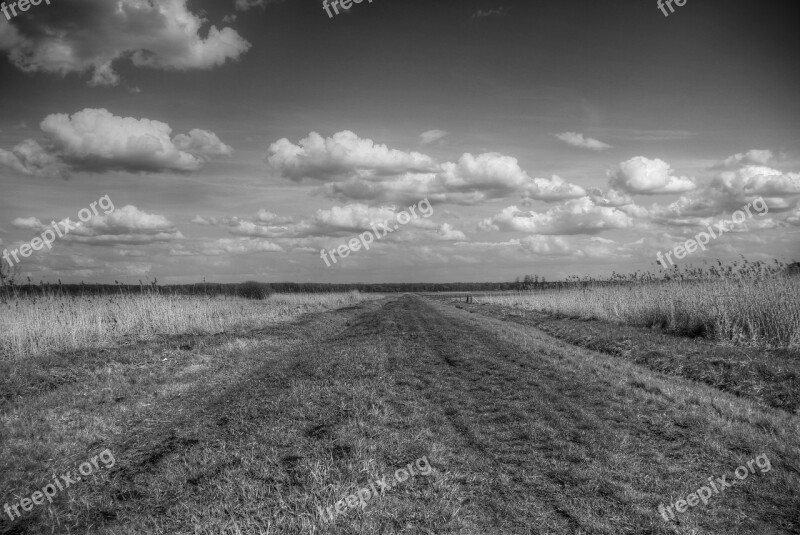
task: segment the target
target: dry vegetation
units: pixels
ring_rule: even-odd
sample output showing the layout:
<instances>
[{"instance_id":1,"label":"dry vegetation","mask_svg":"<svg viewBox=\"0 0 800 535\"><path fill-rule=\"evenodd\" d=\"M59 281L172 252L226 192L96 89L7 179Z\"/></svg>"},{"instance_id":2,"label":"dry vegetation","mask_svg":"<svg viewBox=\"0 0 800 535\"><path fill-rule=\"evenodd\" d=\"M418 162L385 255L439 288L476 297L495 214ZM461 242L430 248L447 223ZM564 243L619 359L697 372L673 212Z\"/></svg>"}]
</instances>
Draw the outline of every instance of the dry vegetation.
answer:
<instances>
[{"instance_id":1,"label":"dry vegetation","mask_svg":"<svg viewBox=\"0 0 800 535\"><path fill-rule=\"evenodd\" d=\"M98 348L129 341L143 340L159 335L196 334L212 334L234 330L255 328L271 323L293 319L305 312L328 310L353 304L375 296L351 292L322 294L274 294L264 300L224 297L174 296L155 293L141 295L63 296L52 294L40 296L0 298L0 361L37 357L49 353L89 348Z\"/></svg>"},{"instance_id":2,"label":"dry vegetation","mask_svg":"<svg viewBox=\"0 0 800 535\"><path fill-rule=\"evenodd\" d=\"M237 335L168 337L112 350L94 350L67 363L76 377L13 398L0 413L0 503L14 503L107 447L118 463L57 495L53 504L42 504L14 521L0 515L0 534L13 535L46 533L119 535L188 533L203 534L523 534L757 534L798 533L800 442L800 418L700 383L658 373L628 360L570 345L529 326L482 315L491 305L454 306L403 296L326 312ZM657 507L686 496L712 476L727 474L756 455L768 455L772 468L694 508L673 522L662 519ZM326 524L318 511L423 456L431 462L432 475L413 478ZM698 339L670 337L683 344L714 345ZM596 322L573 321L579 328Z\"/></svg>"},{"instance_id":3,"label":"dry vegetation","mask_svg":"<svg viewBox=\"0 0 800 535\"><path fill-rule=\"evenodd\" d=\"M783 264L750 263L746 261L730 265L670 271L666 276L638 273L627 276L615 275L609 280L575 279L569 289L483 297L483 302L581 319L596 319L646 327L659 327L673 333L707 337L711 340L745 346L800 348L800 276L788 275Z\"/></svg>"}]
</instances>

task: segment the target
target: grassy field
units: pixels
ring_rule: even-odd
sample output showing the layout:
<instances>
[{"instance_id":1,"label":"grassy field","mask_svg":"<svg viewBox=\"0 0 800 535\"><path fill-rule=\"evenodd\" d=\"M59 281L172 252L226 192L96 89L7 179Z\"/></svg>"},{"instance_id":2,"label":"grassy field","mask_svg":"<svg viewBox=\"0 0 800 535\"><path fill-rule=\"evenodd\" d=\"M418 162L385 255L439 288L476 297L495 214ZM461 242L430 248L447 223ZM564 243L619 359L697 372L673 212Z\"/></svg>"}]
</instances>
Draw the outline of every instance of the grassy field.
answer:
<instances>
[{"instance_id":1,"label":"grassy field","mask_svg":"<svg viewBox=\"0 0 800 535\"><path fill-rule=\"evenodd\" d=\"M27 297L0 301L0 406L19 396L55 388L62 384L81 380L87 371L104 364L109 355L127 352L129 348L149 342L161 343L181 338L183 347L195 346L195 340L208 336L226 338L294 320L306 313L325 311L356 304L365 300L379 299L379 294L346 293L274 294L263 300L236 298L170 296L157 294L78 297Z\"/></svg>"},{"instance_id":2,"label":"grassy field","mask_svg":"<svg viewBox=\"0 0 800 535\"><path fill-rule=\"evenodd\" d=\"M800 417L787 410L680 374L666 374L631 356L592 349L523 322L519 310L482 304L464 305L405 296L349 304L339 309L309 312L290 320L225 333L161 336L111 348L82 349L50 372L62 379L14 396L0 407L0 504L14 504L107 449L116 461L16 519L0 518L0 534L77 533L121 534L456 533L462 534L595 533L609 534L796 533L800 530ZM685 498L713 477L728 476L758 457L769 460L770 471L756 469L747 479L670 520L657 509ZM692 348L696 357L718 346L708 341L659 334L658 346L666 353ZM611 324L560 319L571 324L573 341L588 340ZM383 479L391 484L361 506L349 507L347 498ZM423 459L431 471L397 481L398 470ZM332 522L325 511L339 503L340 512Z\"/></svg>"},{"instance_id":3,"label":"grassy field","mask_svg":"<svg viewBox=\"0 0 800 535\"><path fill-rule=\"evenodd\" d=\"M379 297L374 295L352 292L321 294L274 294L263 300L225 297L172 296L155 293L142 295L114 295L77 297L50 295L0 299L0 361L33 358L54 353L90 348L108 347L114 344L148 339L160 335L193 334L211 334L242 329L251 329L261 325L292 319L305 312L325 310L356 303L364 299Z\"/></svg>"},{"instance_id":4,"label":"grassy field","mask_svg":"<svg viewBox=\"0 0 800 535\"><path fill-rule=\"evenodd\" d=\"M800 275L786 275L783 266L772 267L744 262L740 265L706 269L691 269L681 272L670 272L670 278L648 274L638 274L631 277L614 277L608 281L576 281L568 289L517 294L480 296L481 302L582 319L597 319L632 325L661 328L669 332L692 336L702 336L712 340L736 345L778 348L800 348Z\"/></svg>"}]
</instances>

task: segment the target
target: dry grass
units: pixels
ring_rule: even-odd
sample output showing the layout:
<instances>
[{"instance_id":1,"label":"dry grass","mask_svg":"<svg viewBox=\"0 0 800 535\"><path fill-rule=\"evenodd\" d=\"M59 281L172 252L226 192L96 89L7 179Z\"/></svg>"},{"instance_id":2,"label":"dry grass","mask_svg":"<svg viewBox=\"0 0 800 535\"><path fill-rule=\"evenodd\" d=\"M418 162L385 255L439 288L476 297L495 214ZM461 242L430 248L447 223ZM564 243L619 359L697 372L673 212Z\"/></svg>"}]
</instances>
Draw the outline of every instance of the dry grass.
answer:
<instances>
[{"instance_id":1,"label":"dry grass","mask_svg":"<svg viewBox=\"0 0 800 535\"><path fill-rule=\"evenodd\" d=\"M238 298L214 298L190 296L173 296L157 294L73 297L56 295L18 298L0 301L0 361L30 358L54 352L106 347L120 342L147 339L157 335L196 334L213 334L232 330L254 328L277 321L290 320L305 312L326 310L354 304L363 300L380 296L349 293L274 295L263 301Z\"/></svg>"},{"instance_id":2,"label":"dry grass","mask_svg":"<svg viewBox=\"0 0 800 535\"><path fill-rule=\"evenodd\" d=\"M657 373L626 360L571 346L528 326L402 296L382 303L370 302L235 336L189 336L97 351L95 358L69 361L85 365L80 379L14 398L0 414L0 504L13 503L107 447L118 463L58 495L53 504L39 506L15 521L0 515L0 534L42 533L119 535L177 533L224 534L401 534L589 533L598 534L797 533L800 419L705 385ZM767 454L773 469L681 515L679 523L663 521L657 509L760 454ZM330 523L321 522L318 511L425 455L435 470L429 477L416 477Z\"/></svg>"},{"instance_id":3,"label":"dry grass","mask_svg":"<svg viewBox=\"0 0 800 535\"><path fill-rule=\"evenodd\" d=\"M607 281L581 281L569 289L512 295L482 297L482 302L584 319L596 319L646 327L658 326L669 332L694 336L704 336L712 340L739 345L778 348L800 348L800 277L784 275L780 269L767 268L762 264L745 264L741 266L707 270L691 269L684 272L672 272L670 278L657 278L647 274Z\"/></svg>"}]
</instances>

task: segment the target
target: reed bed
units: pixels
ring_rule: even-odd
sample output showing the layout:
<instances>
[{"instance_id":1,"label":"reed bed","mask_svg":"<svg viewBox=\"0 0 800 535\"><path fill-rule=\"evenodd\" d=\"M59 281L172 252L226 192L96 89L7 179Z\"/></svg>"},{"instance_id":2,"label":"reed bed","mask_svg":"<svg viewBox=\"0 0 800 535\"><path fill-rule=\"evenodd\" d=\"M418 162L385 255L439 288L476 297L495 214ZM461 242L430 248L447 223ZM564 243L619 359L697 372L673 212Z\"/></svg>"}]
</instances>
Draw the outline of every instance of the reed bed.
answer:
<instances>
[{"instance_id":1,"label":"reed bed","mask_svg":"<svg viewBox=\"0 0 800 535\"><path fill-rule=\"evenodd\" d=\"M706 337L713 340L737 345L776 348L800 348L800 277L788 274L783 264L744 263L670 271L666 276L647 273L627 276L615 275L609 280L574 279L567 288L515 295L482 297L479 301L583 319L596 319L649 327L658 327L677 334Z\"/></svg>"},{"instance_id":2,"label":"reed bed","mask_svg":"<svg viewBox=\"0 0 800 535\"><path fill-rule=\"evenodd\" d=\"M322 311L354 304L364 300L380 297L374 294L363 295L357 292L346 293L273 295L263 301L232 297L179 296L155 293L139 295L71 296L50 295L12 298L0 300L0 360L14 360L40 356L48 353L104 346L150 338L160 335L193 334L210 334L239 329L257 328L266 324L290 320L306 312Z\"/></svg>"}]
</instances>

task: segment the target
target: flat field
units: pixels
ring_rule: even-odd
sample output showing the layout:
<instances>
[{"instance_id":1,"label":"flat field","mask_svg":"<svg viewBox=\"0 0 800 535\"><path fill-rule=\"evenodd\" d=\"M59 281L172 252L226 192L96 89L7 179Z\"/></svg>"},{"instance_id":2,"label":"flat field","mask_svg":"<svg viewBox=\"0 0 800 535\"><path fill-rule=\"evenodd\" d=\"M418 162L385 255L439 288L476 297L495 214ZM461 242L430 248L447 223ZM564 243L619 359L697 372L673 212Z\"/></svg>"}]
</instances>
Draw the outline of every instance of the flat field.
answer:
<instances>
[{"instance_id":1,"label":"flat field","mask_svg":"<svg viewBox=\"0 0 800 535\"><path fill-rule=\"evenodd\" d=\"M739 348L729 354L711 341L676 336L642 327L560 318L510 307L402 295L314 310L279 321L219 332L168 335L71 351L68 357L36 357L39 378L4 396L0 410L0 504L15 504L107 449L114 457L113 466L105 466L12 521L3 513L0 534L57 533L244 533L601 534L800 533L800 420L796 400L799 355L795 349ZM712 483L716 491L681 514L673 505Z\"/></svg>"}]
</instances>

